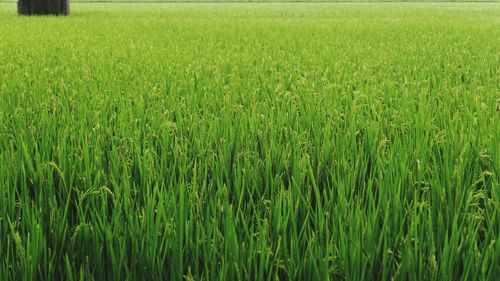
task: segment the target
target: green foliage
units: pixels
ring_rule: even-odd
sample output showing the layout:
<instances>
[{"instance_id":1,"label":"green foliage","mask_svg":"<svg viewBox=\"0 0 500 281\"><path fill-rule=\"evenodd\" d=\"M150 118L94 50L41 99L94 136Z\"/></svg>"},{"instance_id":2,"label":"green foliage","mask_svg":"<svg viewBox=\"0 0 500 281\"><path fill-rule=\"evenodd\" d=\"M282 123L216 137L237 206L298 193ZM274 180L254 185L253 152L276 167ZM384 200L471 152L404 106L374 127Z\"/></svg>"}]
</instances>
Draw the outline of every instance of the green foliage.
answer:
<instances>
[{"instance_id":1,"label":"green foliage","mask_svg":"<svg viewBox=\"0 0 500 281\"><path fill-rule=\"evenodd\" d=\"M0 7L0 280L451 280L499 280L500 270L500 6L493 4L353 4L145 5L74 5L72 17L16 17L10 5Z\"/></svg>"}]
</instances>

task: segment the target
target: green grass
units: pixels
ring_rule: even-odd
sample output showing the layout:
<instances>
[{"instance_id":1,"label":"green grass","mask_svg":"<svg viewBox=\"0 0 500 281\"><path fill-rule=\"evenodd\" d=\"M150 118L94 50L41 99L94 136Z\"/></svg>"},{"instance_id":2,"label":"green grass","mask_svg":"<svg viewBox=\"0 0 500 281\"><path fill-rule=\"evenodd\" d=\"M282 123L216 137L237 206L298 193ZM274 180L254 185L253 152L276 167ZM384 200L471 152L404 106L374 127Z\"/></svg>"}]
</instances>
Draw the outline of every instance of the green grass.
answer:
<instances>
[{"instance_id":1,"label":"green grass","mask_svg":"<svg viewBox=\"0 0 500 281\"><path fill-rule=\"evenodd\" d=\"M197 4L117 5L73 4L71 17L16 17L14 4L0 5L0 280L391 280L499 280L500 269L500 4Z\"/></svg>"}]
</instances>

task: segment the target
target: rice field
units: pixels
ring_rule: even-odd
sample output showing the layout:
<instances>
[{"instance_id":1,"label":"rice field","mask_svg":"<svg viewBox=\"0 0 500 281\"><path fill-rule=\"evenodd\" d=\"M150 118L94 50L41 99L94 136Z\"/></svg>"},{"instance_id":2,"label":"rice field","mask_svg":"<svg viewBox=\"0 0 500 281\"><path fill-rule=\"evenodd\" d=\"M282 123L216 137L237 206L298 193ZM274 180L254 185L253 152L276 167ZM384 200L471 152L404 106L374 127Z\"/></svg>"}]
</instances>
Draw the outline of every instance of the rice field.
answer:
<instances>
[{"instance_id":1,"label":"rice field","mask_svg":"<svg viewBox=\"0 0 500 281\"><path fill-rule=\"evenodd\" d=\"M350 3L280 4L272 3L222 4L93 4L73 3L71 17L18 17L13 3L0 3L0 280L500 280L500 3Z\"/></svg>"}]
</instances>

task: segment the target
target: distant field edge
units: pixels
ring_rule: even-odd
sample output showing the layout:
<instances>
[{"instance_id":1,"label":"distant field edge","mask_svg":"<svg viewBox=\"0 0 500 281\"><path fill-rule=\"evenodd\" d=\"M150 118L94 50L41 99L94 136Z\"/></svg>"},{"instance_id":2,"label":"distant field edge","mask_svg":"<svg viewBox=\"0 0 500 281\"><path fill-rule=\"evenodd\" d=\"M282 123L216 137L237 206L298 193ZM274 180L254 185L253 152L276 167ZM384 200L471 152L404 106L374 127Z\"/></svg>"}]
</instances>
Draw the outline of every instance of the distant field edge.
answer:
<instances>
[{"instance_id":1,"label":"distant field edge","mask_svg":"<svg viewBox=\"0 0 500 281\"><path fill-rule=\"evenodd\" d=\"M282 0L235 0L74 0L70 2L77 3L209 3L257 3L500 3L500 0L490 1L477 0L461 1L462 0L454 1L425 0L419 1L407 1L395 0L393 1L389 0L385 1L375 0L372 1L368 0L313 0L310 1L306 0ZM13 3L17 2L17 0L0 0L0 3Z\"/></svg>"}]
</instances>

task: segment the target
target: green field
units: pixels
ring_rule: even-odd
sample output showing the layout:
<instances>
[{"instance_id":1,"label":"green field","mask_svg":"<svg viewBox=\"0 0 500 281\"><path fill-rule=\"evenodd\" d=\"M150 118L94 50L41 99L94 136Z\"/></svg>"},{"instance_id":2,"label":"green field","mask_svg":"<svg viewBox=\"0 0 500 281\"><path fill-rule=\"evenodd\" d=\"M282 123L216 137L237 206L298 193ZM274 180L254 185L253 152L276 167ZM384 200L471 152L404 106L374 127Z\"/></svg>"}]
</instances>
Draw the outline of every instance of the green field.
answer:
<instances>
[{"instance_id":1,"label":"green field","mask_svg":"<svg viewBox=\"0 0 500 281\"><path fill-rule=\"evenodd\" d=\"M13 4L0 4L0 280L391 280L500 280L500 4L121 4L73 4L71 17L18 17Z\"/></svg>"}]
</instances>

